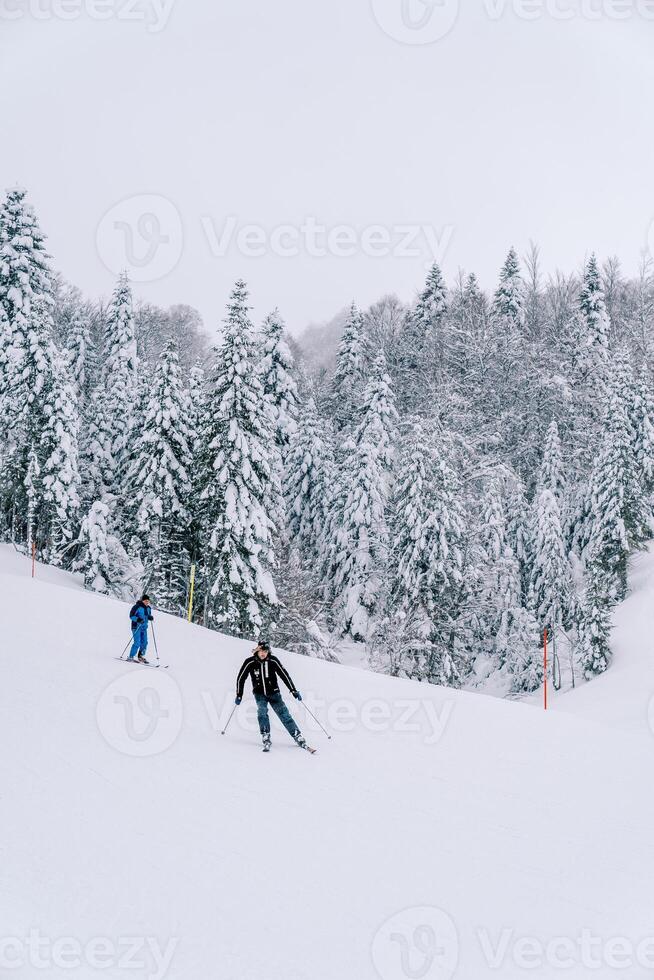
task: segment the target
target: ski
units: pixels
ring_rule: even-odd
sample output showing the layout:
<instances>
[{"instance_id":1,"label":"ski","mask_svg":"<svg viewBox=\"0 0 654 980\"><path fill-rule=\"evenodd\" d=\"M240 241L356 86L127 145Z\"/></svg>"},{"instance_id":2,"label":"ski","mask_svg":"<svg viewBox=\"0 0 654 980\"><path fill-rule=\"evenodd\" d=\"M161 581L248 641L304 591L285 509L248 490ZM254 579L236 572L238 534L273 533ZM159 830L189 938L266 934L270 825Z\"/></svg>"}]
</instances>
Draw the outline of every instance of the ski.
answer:
<instances>
[{"instance_id":1,"label":"ski","mask_svg":"<svg viewBox=\"0 0 654 980\"><path fill-rule=\"evenodd\" d=\"M317 749L312 747L307 744L303 744L305 745L299 745L299 747L307 751L311 754L315 754L317 751Z\"/></svg>"},{"instance_id":2,"label":"ski","mask_svg":"<svg viewBox=\"0 0 654 980\"><path fill-rule=\"evenodd\" d=\"M168 669L169 665L165 664L153 663L144 663L140 661L136 660L131 660L128 658L123 658L119 657L114 659L127 664L128 663L136 664L140 666L152 668L157 669L159 668Z\"/></svg>"}]
</instances>

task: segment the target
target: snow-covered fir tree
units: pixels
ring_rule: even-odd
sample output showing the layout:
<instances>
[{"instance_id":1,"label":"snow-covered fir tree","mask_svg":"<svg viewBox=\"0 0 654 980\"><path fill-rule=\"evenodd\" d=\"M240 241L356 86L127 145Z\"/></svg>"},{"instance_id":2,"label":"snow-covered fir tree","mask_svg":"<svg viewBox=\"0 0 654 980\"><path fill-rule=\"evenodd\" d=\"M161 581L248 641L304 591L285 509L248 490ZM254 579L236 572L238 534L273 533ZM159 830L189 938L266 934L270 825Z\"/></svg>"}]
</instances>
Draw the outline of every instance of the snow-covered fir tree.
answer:
<instances>
[{"instance_id":1,"label":"snow-covered fir tree","mask_svg":"<svg viewBox=\"0 0 654 980\"><path fill-rule=\"evenodd\" d=\"M638 475L642 483L644 493L650 499L650 503L654 508L654 385L643 371L634 382L632 396L629 407L630 421L633 434L635 463Z\"/></svg>"},{"instance_id":2,"label":"snow-covered fir tree","mask_svg":"<svg viewBox=\"0 0 654 980\"><path fill-rule=\"evenodd\" d=\"M89 408L88 429L84 443L85 462L91 474L91 497L118 496L123 492L124 479L127 467L134 415L140 396L137 371L137 358L131 286L125 272L119 278L106 314L102 372Z\"/></svg>"},{"instance_id":3,"label":"snow-covered fir tree","mask_svg":"<svg viewBox=\"0 0 654 980\"><path fill-rule=\"evenodd\" d=\"M434 396L436 389L442 380L446 348L444 329L446 321L445 316L448 307L446 286L439 266L435 262L429 271L424 288L420 294L414 308L407 313L399 340L399 376L403 395L400 407L404 414L424 413Z\"/></svg>"},{"instance_id":4,"label":"snow-covered fir tree","mask_svg":"<svg viewBox=\"0 0 654 980\"><path fill-rule=\"evenodd\" d=\"M541 469L539 475L539 482L541 487L550 491L561 505L565 495L565 483L562 450L558 424L554 419L548 427L546 435Z\"/></svg>"},{"instance_id":5,"label":"snow-covered fir tree","mask_svg":"<svg viewBox=\"0 0 654 980\"><path fill-rule=\"evenodd\" d=\"M332 438L325 421L319 417L314 398L310 396L299 414L297 426L291 436L286 462L285 473L289 534L304 557L316 561L328 516L328 504L334 479L334 466Z\"/></svg>"},{"instance_id":6,"label":"snow-covered fir tree","mask_svg":"<svg viewBox=\"0 0 654 980\"><path fill-rule=\"evenodd\" d=\"M388 492L388 475L392 462L397 414L384 356L379 354L364 393L359 423L343 449L342 491L331 518L335 530L328 561L334 597L336 601L343 630L356 638L364 638L368 630L369 621L374 612L387 545L387 532L385 509Z\"/></svg>"},{"instance_id":7,"label":"snow-covered fir tree","mask_svg":"<svg viewBox=\"0 0 654 980\"><path fill-rule=\"evenodd\" d=\"M540 631L532 612L522 604L520 566L509 545L505 545L502 553L493 566L493 577L496 598L495 619L490 625L494 640L494 658L500 669L505 669L511 680L510 691L517 694L533 692L541 686L543 681L543 669L539 643Z\"/></svg>"},{"instance_id":8,"label":"snow-covered fir tree","mask_svg":"<svg viewBox=\"0 0 654 980\"><path fill-rule=\"evenodd\" d=\"M521 276L519 260L515 249L511 248L508 254L500 273L500 281L494 297L491 312L492 319L498 328L517 339L521 339L521 329L524 322L524 284Z\"/></svg>"},{"instance_id":9,"label":"snow-covered fir tree","mask_svg":"<svg viewBox=\"0 0 654 980\"><path fill-rule=\"evenodd\" d=\"M68 370L81 414L86 411L92 392L94 375L96 368L95 357L88 314L82 309L73 309L67 324L66 339L66 357Z\"/></svg>"},{"instance_id":10,"label":"snow-covered fir tree","mask_svg":"<svg viewBox=\"0 0 654 980\"><path fill-rule=\"evenodd\" d=\"M75 569L83 574L86 586L94 591L109 594L111 578L109 557L107 547L109 509L107 505L101 501L95 501L82 521L79 543L80 549L75 565Z\"/></svg>"},{"instance_id":11,"label":"snow-covered fir tree","mask_svg":"<svg viewBox=\"0 0 654 980\"><path fill-rule=\"evenodd\" d=\"M463 580L463 555L465 532L465 517L459 501L457 479L447 460L444 443L436 449L419 422L413 422L399 471L392 501L392 546L388 565L390 585L384 618L372 639L371 658L373 665L392 673L455 686L462 679L454 637Z\"/></svg>"},{"instance_id":12,"label":"snow-covered fir tree","mask_svg":"<svg viewBox=\"0 0 654 980\"><path fill-rule=\"evenodd\" d=\"M351 427L360 404L364 382L364 356L363 317L357 305L352 303L338 350L336 368L331 384L329 399L335 426L338 431Z\"/></svg>"},{"instance_id":13,"label":"snow-covered fir tree","mask_svg":"<svg viewBox=\"0 0 654 980\"><path fill-rule=\"evenodd\" d=\"M74 535L78 506L79 477L77 451L77 406L65 365L54 344L52 318L52 282L42 232L22 190L9 191L0 213L0 300L4 313L1 332L2 401L4 432L2 491L5 522L14 540L23 541L34 539L46 558L57 563Z\"/></svg>"},{"instance_id":14,"label":"snow-covered fir tree","mask_svg":"<svg viewBox=\"0 0 654 980\"><path fill-rule=\"evenodd\" d=\"M572 624L575 610L575 602L572 581L572 572L566 550L559 505L553 491L544 486L537 496L534 507L534 553L531 574L530 606L541 628L566 628Z\"/></svg>"},{"instance_id":15,"label":"snow-covered fir tree","mask_svg":"<svg viewBox=\"0 0 654 980\"><path fill-rule=\"evenodd\" d=\"M210 589L205 599L209 607L209 621L216 627L236 635L247 636L258 633L267 607L276 605L277 599L272 574L275 563L273 540L275 529L271 515L277 511L280 488L276 485L274 427L254 361L253 328L249 317L248 292L244 282L238 280L231 294L224 323L222 344L215 354L214 364L208 382L206 440L202 455L203 489L201 494Z\"/></svg>"},{"instance_id":16,"label":"snow-covered fir tree","mask_svg":"<svg viewBox=\"0 0 654 980\"><path fill-rule=\"evenodd\" d=\"M608 386L607 400L600 444L591 476L590 493L590 513L588 517L587 552L604 575L605 595L618 602L627 594L627 561L630 551L644 542L651 534L651 501L638 466L633 429L630 424L629 406L633 391L630 370L624 359L618 359L612 371Z\"/></svg>"},{"instance_id":17,"label":"snow-covered fir tree","mask_svg":"<svg viewBox=\"0 0 654 980\"><path fill-rule=\"evenodd\" d=\"M605 580L605 570L592 559L589 563L583 605L579 625L579 659L585 678L589 680L608 669L611 658L609 642L610 630L610 612L606 601Z\"/></svg>"},{"instance_id":18,"label":"snow-covered fir tree","mask_svg":"<svg viewBox=\"0 0 654 980\"><path fill-rule=\"evenodd\" d=\"M585 269L583 282L579 299L579 306L586 332L586 343L593 367L597 369L607 362L609 354L609 341L610 325L601 281L601 277L596 256L592 254Z\"/></svg>"},{"instance_id":19,"label":"snow-covered fir tree","mask_svg":"<svg viewBox=\"0 0 654 980\"><path fill-rule=\"evenodd\" d=\"M183 387L175 341L169 341L162 353L155 373L142 423L137 434L128 478L131 489L130 505L135 515L136 532L142 544L141 556L146 570L147 587L155 593L158 605L170 611L183 610L190 560L186 548L190 515L187 508L191 486L191 455L187 397Z\"/></svg>"},{"instance_id":20,"label":"snow-covered fir tree","mask_svg":"<svg viewBox=\"0 0 654 980\"><path fill-rule=\"evenodd\" d=\"M271 405L275 424L276 440L281 452L285 450L296 424L298 400L298 389L293 373L293 360L290 349L285 339L285 324L276 308L264 321L261 339L261 376L264 393Z\"/></svg>"}]
</instances>

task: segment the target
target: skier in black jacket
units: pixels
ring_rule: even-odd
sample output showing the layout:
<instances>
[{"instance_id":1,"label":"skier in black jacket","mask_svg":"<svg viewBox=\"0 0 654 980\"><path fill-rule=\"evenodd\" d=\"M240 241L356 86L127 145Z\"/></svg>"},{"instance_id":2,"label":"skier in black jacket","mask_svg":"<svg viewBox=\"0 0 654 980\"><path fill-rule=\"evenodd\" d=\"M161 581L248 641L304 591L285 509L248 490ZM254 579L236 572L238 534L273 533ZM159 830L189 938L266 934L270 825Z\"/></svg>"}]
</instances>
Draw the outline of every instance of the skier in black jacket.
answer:
<instances>
[{"instance_id":1,"label":"skier in black jacket","mask_svg":"<svg viewBox=\"0 0 654 980\"><path fill-rule=\"evenodd\" d=\"M295 698L301 702L301 695L295 686L290 676L277 657L272 654L269 644L264 641L260 641L250 657L245 660L237 676L235 705L241 704L246 678L251 677L254 697L257 704L259 725L265 752L270 748L270 721L267 706L271 706L288 732L300 747L307 748L307 743L290 713L280 693L278 679L281 678Z\"/></svg>"}]
</instances>

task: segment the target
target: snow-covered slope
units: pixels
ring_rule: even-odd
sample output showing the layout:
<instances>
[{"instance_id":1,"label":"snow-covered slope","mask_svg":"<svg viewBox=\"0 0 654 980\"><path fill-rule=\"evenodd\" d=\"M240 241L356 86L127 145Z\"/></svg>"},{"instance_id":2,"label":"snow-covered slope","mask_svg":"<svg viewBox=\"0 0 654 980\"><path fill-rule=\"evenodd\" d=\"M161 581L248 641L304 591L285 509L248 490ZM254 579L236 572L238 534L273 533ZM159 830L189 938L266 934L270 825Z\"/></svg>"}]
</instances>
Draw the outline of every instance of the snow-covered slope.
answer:
<instances>
[{"instance_id":1,"label":"snow-covered slope","mask_svg":"<svg viewBox=\"0 0 654 980\"><path fill-rule=\"evenodd\" d=\"M610 670L588 684L581 684L577 689L551 701L554 708L632 732L648 740L654 736L654 703L650 703L654 695L654 544L647 551L638 553L631 557L629 579L630 591L627 598L615 611L611 644L613 658Z\"/></svg>"},{"instance_id":2,"label":"snow-covered slope","mask_svg":"<svg viewBox=\"0 0 654 980\"><path fill-rule=\"evenodd\" d=\"M74 578L40 566L32 582L27 561L6 548L0 550L0 612L3 630L0 706L0 971L19 977L165 977L183 980L349 980L427 978L615 977L615 964L630 956L629 980L651 975L654 945L636 947L652 931L653 791L654 740L558 712L401 681L288 654L283 657L307 702L334 732L332 742L308 724L301 705L290 706L320 752L310 757L275 727L271 755L261 753L249 695L225 737L218 733L232 705L235 672L251 646L162 615L155 617L159 651L168 671L125 665L115 661L129 638L127 606L80 590Z\"/></svg>"}]
</instances>

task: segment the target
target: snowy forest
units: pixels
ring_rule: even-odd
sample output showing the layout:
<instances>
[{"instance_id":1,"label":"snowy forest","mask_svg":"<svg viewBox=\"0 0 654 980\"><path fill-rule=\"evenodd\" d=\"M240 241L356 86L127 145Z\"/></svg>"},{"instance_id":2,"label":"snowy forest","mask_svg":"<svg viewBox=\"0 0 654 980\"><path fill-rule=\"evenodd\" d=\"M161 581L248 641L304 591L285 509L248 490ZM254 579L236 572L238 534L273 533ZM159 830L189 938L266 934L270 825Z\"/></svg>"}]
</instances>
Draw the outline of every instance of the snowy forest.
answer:
<instances>
[{"instance_id":1,"label":"snowy forest","mask_svg":"<svg viewBox=\"0 0 654 980\"><path fill-rule=\"evenodd\" d=\"M323 359L288 335L279 310L253 324L248 285L236 281L213 350L195 310L181 305L165 311L136 301L126 275L120 277L108 304L88 299L55 274L37 218L22 189L10 189L0 206L0 535L21 551L83 575L87 588L128 599L147 589L156 608L187 615L191 565L195 565L194 621L236 637L266 636L275 646L338 661L340 645L358 643L371 669L418 680L520 696L541 686L543 632L559 645L555 683L582 683L610 667L610 610L626 595L628 557L654 535L654 277L647 260L636 280L625 279L616 260L600 262L592 253L578 273L544 279L535 246L523 257L509 249L492 296L485 294L472 273L447 284L435 264L410 307L387 295L365 311L353 303L343 317L335 357Z\"/></svg>"}]
</instances>

